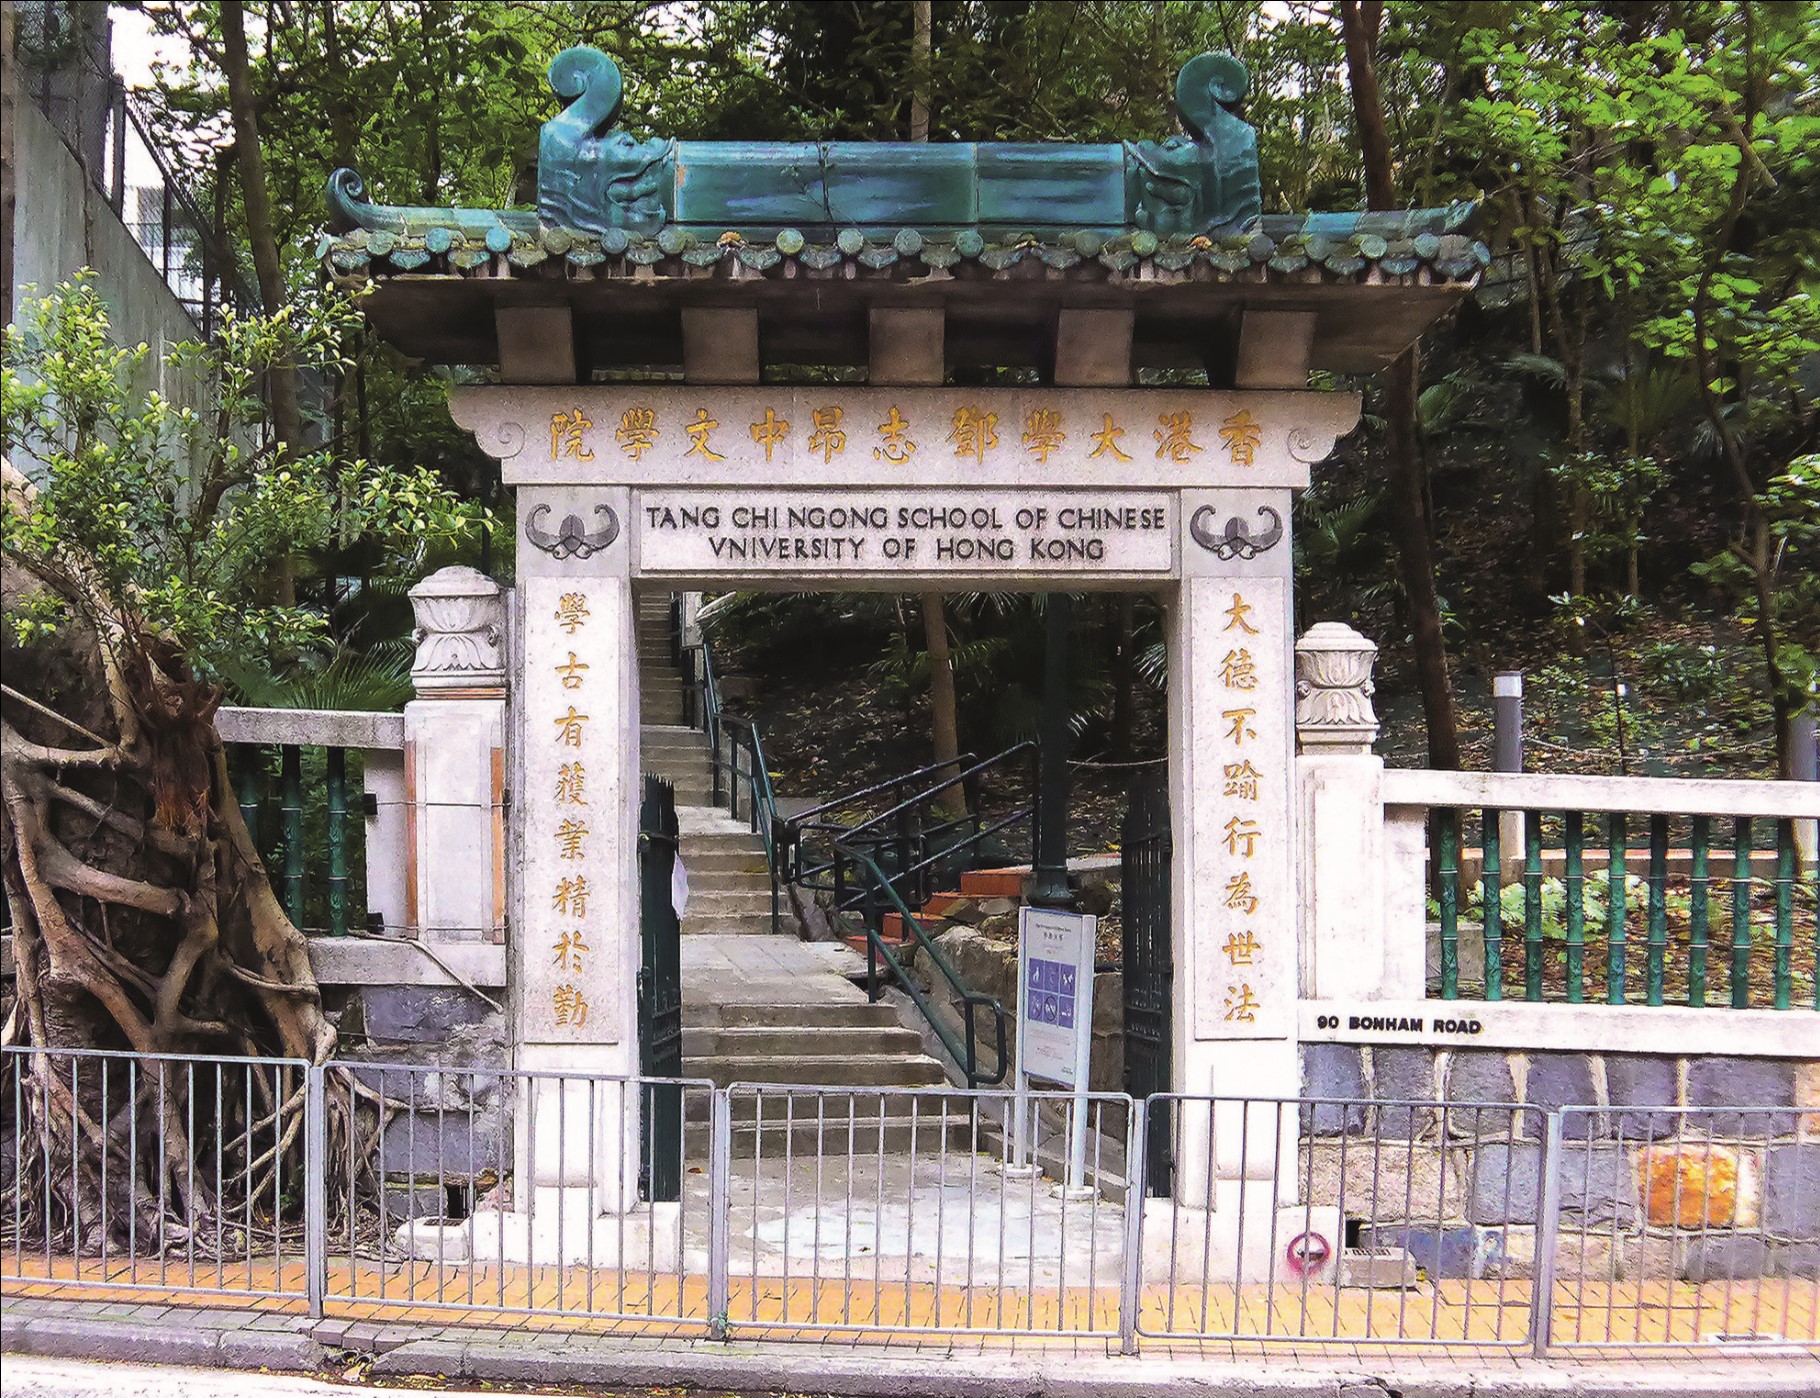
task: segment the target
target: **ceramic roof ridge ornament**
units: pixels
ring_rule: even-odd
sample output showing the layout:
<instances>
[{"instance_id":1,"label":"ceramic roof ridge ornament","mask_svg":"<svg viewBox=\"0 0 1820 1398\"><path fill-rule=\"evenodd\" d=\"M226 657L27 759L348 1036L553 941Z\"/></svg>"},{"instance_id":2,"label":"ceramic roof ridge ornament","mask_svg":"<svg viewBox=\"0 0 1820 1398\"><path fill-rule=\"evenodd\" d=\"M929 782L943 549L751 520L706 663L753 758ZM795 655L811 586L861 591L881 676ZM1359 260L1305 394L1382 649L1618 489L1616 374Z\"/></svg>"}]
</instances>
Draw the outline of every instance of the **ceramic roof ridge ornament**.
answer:
<instances>
[{"instance_id":1,"label":"ceramic roof ridge ornament","mask_svg":"<svg viewBox=\"0 0 1820 1398\"><path fill-rule=\"evenodd\" d=\"M712 241L728 230L765 242L787 232L826 242L847 231L893 236L908 228L939 236L976 230L992 238L1022 233L1037 239L1084 231L1113 236L1137 231L1165 238L1232 235L1262 213L1256 133L1235 111L1250 85L1247 70L1233 55L1206 52L1188 61L1178 75L1175 99L1184 134L1157 141L1092 144L1056 142L909 143L638 140L616 125L624 95L620 70L608 55L588 46L561 52L547 70L551 87L566 105L540 131L537 217L506 212L376 206L367 202L359 175L339 169L328 182L331 223L342 233L358 228L404 235L429 227L451 228L479 245L542 228L649 237L668 227L701 231Z\"/></svg>"}]
</instances>

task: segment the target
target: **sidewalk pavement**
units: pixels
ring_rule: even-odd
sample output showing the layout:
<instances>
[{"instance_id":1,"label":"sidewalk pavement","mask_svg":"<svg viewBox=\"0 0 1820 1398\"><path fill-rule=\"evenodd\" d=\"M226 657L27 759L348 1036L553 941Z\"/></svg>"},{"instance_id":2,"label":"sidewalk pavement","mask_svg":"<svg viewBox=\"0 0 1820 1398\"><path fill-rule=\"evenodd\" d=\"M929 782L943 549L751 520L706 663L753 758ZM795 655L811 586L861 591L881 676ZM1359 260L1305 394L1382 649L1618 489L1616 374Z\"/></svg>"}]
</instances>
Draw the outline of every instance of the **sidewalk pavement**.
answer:
<instances>
[{"instance_id":1,"label":"sidewalk pavement","mask_svg":"<svg viewBox=\"0 0 1820 1398\"><path fill-rule=\"evenodd\" d=\"M0 1305L0 1354L5 1354L5 1398L134 1398L183 1393L201 1398L332 1398L353 1368L364 1386L424 1388L426 1376L460 1386L509 1384L532 1388L674 1387L755 1393L829 1394L847 1398L1145 1398L1173 1388L1205 1398L1648 1398L1664 1394L1717 1398L1810 1398L1820 1391L1820 1354L1672 1354L1648 1358L1532 1360L1513 1356L1402 1350L1371 1358L1324 1356L1317 1350L1177 1346L1166 1356L1120 1356L1097 1344L1050 1341L1007 1354L957 1343L946 1349L878 1343L825 1344L724 1342L415 1325L138 1304L113 1305L6 1298ZM59 1361L113 1361L102 1374ZM246 1372L262 1369L305 1377L282 1381Z\"/></svg>"}]
</instances>

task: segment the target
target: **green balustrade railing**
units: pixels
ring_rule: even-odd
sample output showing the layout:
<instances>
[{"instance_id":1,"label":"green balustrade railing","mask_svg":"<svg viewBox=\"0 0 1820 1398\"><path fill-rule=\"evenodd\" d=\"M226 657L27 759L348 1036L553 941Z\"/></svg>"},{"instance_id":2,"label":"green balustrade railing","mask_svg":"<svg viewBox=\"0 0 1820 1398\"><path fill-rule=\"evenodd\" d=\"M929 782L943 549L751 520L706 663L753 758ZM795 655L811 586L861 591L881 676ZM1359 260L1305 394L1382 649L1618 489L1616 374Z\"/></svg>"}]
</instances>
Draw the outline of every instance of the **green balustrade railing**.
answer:
<instances>
[{"instance_id":1,"label":"green balustrade railing","mask_svg":"<svg viewBox=\"0 0 1820 1398\"><path fill-rule=\"evenodd\" d=\"M1429 831L1434 857L1432 915L1438 923L1436 982L1440 998L1546 1002L1820 1009L1820 889L1812 862L1803 871L1796 828L1803 817L1532 809L1521 810L1521 851L1506 850L1499 819L1514 814L1499 806L1430 806ZM1482 951L1482 974L1475 975L1463 950ZM1515 938L1521 925L1521 967L1516 964ZM1588 928L1603 928L1603 937L1589 940Z\"/></svg>"},{"instance_id":2,"label":"green balustrade railing","mask_svg":"<svg viewBox=\"0 0 1820 1398\"><path fill-rule=\"evenodd\" d=\"M296 744L231 743L228 747L237 803L255 847L265 863L287 917L306 934L342 936L369 930L365 899L365 840L350 828L353 821L365 819L366 810L349 808L350 778L359 782L363 757L359 749Z\"/></svg>"}]
</instances>

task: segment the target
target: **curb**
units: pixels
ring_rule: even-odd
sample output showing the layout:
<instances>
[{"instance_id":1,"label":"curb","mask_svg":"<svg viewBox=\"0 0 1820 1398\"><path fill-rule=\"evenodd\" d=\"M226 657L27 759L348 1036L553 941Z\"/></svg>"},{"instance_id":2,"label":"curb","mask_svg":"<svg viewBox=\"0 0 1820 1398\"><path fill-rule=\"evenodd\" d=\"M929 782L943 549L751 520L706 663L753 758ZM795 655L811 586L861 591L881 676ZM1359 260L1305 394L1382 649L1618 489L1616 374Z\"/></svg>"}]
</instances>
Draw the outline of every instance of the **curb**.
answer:
<instances>
[{"instance_id":1,"label":"curb","mask_svg":"<svg viewBox=\"0 0 1820 1398\"><path fill-rule=\"evenodd\" d=\"M460 1384L512 1383L541 1387L667 1387L776 1392L781 1385L846 1398L1148 1398L1167 1386L1211 1398L1596 1398L1651 1398L1666 1391L1701 1398L1810 1398L1820 1390L1820 1355L1735 1356L1695 1368L1684 1360L1512 1361L1501 1371L1473 1361L1411 1355L1409 1360L1315 1362L1285 1352L1236 1361L1067 1353L1033 1355L837 1352L794 1342L639 1341L605 1336L502 1336L497 1332L414 1327L383 1323L220 1312L104 1317L65 1311L37 1314L14 1303L0 1309L0 1353L22 1357L233 1371L266 1370L321 1378L350 1353L372 1357L370 1376L379 1380L435 1375Z\"/></svg>"}]
</instances>

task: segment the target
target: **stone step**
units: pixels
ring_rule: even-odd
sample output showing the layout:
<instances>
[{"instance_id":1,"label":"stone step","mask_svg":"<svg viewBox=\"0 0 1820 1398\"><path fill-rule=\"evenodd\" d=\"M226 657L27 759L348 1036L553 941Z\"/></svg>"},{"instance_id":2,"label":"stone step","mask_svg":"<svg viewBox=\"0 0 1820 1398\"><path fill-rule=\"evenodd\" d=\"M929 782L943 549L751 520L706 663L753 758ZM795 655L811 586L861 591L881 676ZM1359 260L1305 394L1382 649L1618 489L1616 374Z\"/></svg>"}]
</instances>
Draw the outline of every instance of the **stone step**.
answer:
<instances>
[{"instance_id":1,"label":"stone step","mask_svg":"<svg viewBox=\"0 0 1820 1398\"><path fill-rule=\"evenodd\" d=\"M717 882L706 881L691 870L689 874L689 902L685 923L712 917L730 917L762 923L768 931L771 907L768 878L762 882L743 875ZM791 909L780 888L779 907L780 916L789 917Z\"/></svg>"},{"instance_id":2,"label":"stone step","mask_svg":"<svg viewBox=\"0 0 1820 1398\"><path fill-rule=\"evenodd\" d=\"M686 921L728 917L757 918L761 916L768 920L772 906L768 880L761 886L754 880L737 887L718 889L704 889L691 879Z\"/></svg>"},{"instance_id":3,"label":"stone step","mask_svg":"<svg viewBox=\"0 0 1820 1398\"><path fill-rule=\"evenodd\" d=\"M679 806L699 806L710 800L712 791L711 779L706 775L688 768L669 764L645 761L640 764L643 771L653 773L671 782L676 791Z\"/></svg>"},{"instance_id":4,"label":"stone step","mask_svg":"<svg viewBox=\"0 0 1820 1398\"><path fill-rule=\"evenodd\" d=\"M876 1113L854 1117L851 1134L854 1148L861 1156L902 1155L914 1150L920 1158L940 1154L945 1140L951 1166L957 1152L985 1144L983 1124L976 1136L967 1116L956 1113L920 1117L914 1125L906 1118L890 1116L881 1119ZM762 1123L734 1121L730 1127L730 1151L732 1158L742 1160L790 1157L797 1160L814 1157L819 1147L824 1156L845 1155L850 1135L847 1116L840 1117L838 1129L812 1121L787 1127L782 1120L774 1122L768 1116ZM706 1162L711 1145L711 1127L707 1121L688 1120L683 1129L686 1160ZM981 1173L999 1158L988 1151L982 1161Z\"/></svg>"},{"instance_id":5,"label":"stone step","mask_svg":"<svg viewBox=\"0 0 1820 1398\"><path fill-rule=\"evenodd\" d=\"M769 875L762 870L756 873L745 870L700 870L688 865L685 859L691 898L691 908L695 907L697 898L729 893L743 893L756 891L762 895L767 912L769 908Z\"/></svg>"},{"instance_id":6,"label":"stone step","mask_svg":"<svg viewBox=\"0 0 1820 1398\"><path fill-rule=\"evenodd\" d=\"M705 763L708 757L709 747L705 735L682 729L683 736L641 740L640 749L643 753L686 755L697 758Z\"/></svg>"},{"instance_id":7,"label":"stone step","mask_svg":"<svg viewBox=\"0 0 1820 1398\"><path fill-rule=\"evenodd\" d=\"M798 1055L813 1056L899 1055L920 1056L922 1051L920 1035L901 1026L814 1026L793 1025L722 1028L684 1026L683 1051L687 1058Z\"/></svg>"},{"instance_id":8,"label":"stone step","mask_svg":"<svg viewBox=\"0 0 1820 1398\"><path fill-rule=\"evenodd\" d=\"M720 851L710 850L694 845L685 837L683 844L684 858L692 881L699 875L716 876L751 876L768 880L768 874L761 845L754 850Z\"/></svg>"},{"instance_id":9,"label":"stone step","mask_svg":"<svg viewBox=\"0 0 1820 1398\"><path fill-rule=\"evenodd\" d=\"M741 854L752 853L763 859L764 846L759 834L746 828L706 831L688 829L686 824L681 835L682 845L685 850L695 850L705 854L723 853L728 854ZM691 811L706 810L702 807L689 807Z\"/></svg>"},{"instance_id":10,"label":"stone step","mask_svg":"<svg viewBox=\"0 0 1820 1398\"><path fill-rule=\"evenodd\" d=\"M920 1054L855 1054L842 1058L798 1054L782 1055L726 1055L684 1056L683 1077L710 1080L720 1087L740 1082L822 1086L859 1089L901 1086L937 1086L947 1081L939 1062ZM876 1097L873 1103L860 1103L861 1109L876 1108ZM887 1115L895 1105L887 1099Z\"/></svg>"},{"instance_id":11,"label":"stone step","mask_svg":"<svg viewBox=\"0 0 1820 1398\"><path fill-rule=\"evenodd\" d=\"M712 786L710 778L698 772L665 764L646 761L641 763L642 770L659 776L670 782L675 789L678 804L682 806L697 806L705 804L712 799Z\"/></svg>"},{"instance_id":12,"label":"stone step","mask_svg":"<svg viewBox=\"0 0 1820 1398\"><path fill-rule=\"evenodd\" d=\"M681 935L753 936L770 935L772 928L768 908L764 914L716 915L707 916L697 915L692 911L683 918L680 929Z\"/></svg>"},{"instance_id":13,"label":"stone step","mask_svg":"<svg viewBox=\"0 0 1820 1398\"><path fill-rule=\"evenodd\" d=\"M762 858L764 846L760 835L744 819L736 821L727 816L724 805L692 804L679 802L677 810L684 847L705 854L733 854L756 853Z\"/></svg>"},{"instance_id":14,"label":"stone step","mask_svg":"<svg viewBox=\"0 0 1820 1398\"><path fill-rule=\"evenodd\" d=\"M684 1028L784 1028L796 1031L851 1027L890 1028L900 1024L891 1005L854 999L796 1003L744 1001L728 1003L685 1001Z\"/></svg>"}]
</instances>

